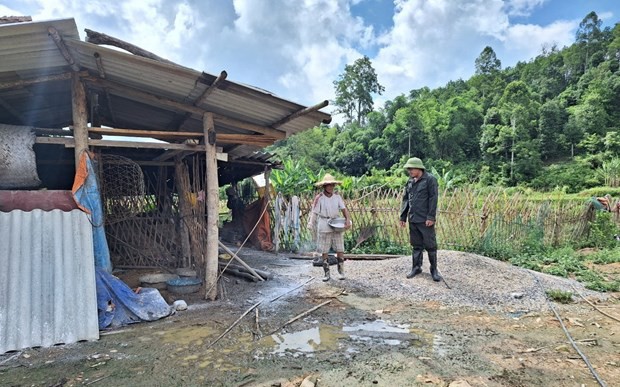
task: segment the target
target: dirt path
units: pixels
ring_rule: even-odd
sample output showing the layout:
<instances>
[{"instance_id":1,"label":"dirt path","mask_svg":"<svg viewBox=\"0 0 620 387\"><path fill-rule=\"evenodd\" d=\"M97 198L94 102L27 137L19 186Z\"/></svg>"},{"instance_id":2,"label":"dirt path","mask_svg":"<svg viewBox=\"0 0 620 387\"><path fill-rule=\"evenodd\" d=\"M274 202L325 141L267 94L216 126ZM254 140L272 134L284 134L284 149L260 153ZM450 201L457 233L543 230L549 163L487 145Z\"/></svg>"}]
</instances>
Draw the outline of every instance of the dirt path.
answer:
<instances>
[{"instance_id":1,"label":"dirt path","mask_svg":"<svg viewBox=\"0 0 620 387\"><path fill-rule=\"evenodd\" d=\"M290 260L280 256L250 252L245 259L254 266L276 272L275 278L265 283L251 283L231 278L226 283L227 299L205 304L196 296L188 300L189 310L156 322L139 324L104 333L99 341L47 348L32 349L0 355L0 386L75 386L79 385L124 386L246 386L299 385L304 377L312 374L318 378L317 386L408 386L425 385L448 386L558 386L593 386L598 385L584 363L570 345L553 314L548 309L530 310L461 306L457 303L418 299L414 292L460 292L458 285L451 290L433 282L425 275L409 281L404 278L407 260L396 261L393 274L381 276L376 270L386 262L346 262L352 277L323 284L318 278L275 301L270 300L322 273L307 261ZM620 380L620 324L597 312L584 302L575 302L569 305L556 305L574 339L607 385L612 386ZM252 305L262 299L258 316L253 312L216 345L208 346ZM620 305L616 298L604 296L597 304L609 313L620 317ZM300 313L329 300L328 304L273 334L269 334ZM373 272L380 283L395 289L384 293L379 286L369 286L363 279Z\"/></svg>"}]
</instances>

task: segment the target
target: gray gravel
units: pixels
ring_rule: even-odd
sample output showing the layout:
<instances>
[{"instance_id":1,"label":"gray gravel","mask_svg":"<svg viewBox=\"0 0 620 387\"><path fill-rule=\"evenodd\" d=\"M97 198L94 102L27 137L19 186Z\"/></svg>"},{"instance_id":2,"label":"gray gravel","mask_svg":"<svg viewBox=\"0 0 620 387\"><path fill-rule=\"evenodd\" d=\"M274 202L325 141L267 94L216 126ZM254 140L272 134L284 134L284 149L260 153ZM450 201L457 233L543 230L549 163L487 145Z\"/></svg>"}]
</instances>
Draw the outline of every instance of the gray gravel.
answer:
<instances>
[{"instance_id":1,"label":"gray gravel","mask_svg":"<svg viewBox=\"0 0 620 387\"><path fill-rule=\"evenodd\" d=\"M589 297L606 298L605 294L588 290L578 281L549 275L520 268L513 265L476 254L452 251L438 251L438 268L451 290L442 282L434 282L430 276L428 258L424 255L423 273L412 279L407 279L406 275L411 269L411 257L405 257L376 261L349 260L345 263L347 278L344 282L332 279L330 283L335 286L350 286L371 295L380 295L389 299L413 303L435 301L447 307L463 307L519 313L548 310L544 289L555 289L573 292L575 300L580 299L573 290L573 286L582 294ZM310 261L305 261L314 276L322 277L322 268L311 267ZM318 281L313 286L324 285ZM336 271L332 265L332 272Z\"/></svg>"}]
</instances>

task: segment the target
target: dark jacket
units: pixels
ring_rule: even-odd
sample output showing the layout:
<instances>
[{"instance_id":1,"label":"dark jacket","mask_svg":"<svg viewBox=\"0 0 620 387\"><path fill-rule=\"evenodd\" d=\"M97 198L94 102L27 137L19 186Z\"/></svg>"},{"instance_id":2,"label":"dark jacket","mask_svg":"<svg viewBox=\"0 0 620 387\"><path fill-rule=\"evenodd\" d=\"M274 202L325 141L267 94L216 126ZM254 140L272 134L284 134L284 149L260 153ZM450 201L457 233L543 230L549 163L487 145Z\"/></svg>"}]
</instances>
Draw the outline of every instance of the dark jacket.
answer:
<instances>
[{"instance_id":1,"label":"dark jacket","mask_svg":"<svg viewBox=\"0 0 620 387\"><path fill-rule=\"evenodd\" d=\"M401 205L400 216L401 221L408 221L412 223L423 223L427 220L436 220L437 205L438 197L438 184L436 178L431 174L425 171L421 177L416 181L412 178L409 179L406 185Z\"/></svg>"}]
</instances>

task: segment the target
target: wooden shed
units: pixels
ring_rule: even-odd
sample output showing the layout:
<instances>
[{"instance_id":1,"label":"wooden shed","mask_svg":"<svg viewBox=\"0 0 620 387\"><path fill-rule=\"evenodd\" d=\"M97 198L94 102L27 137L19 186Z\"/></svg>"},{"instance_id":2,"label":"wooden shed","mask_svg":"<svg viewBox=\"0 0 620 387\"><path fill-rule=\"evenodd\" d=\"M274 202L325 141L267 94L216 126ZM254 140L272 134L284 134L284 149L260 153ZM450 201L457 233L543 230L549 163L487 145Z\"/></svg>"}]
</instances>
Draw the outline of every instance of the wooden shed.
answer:
<instances>
[{"instance_id":1,"label":"wooden shed","mask_svg":"<svg viewBox=\"0 0 620 387\"><path fill-rule=\"evenodd\" d=\"M113 256L139 266L194 264L203 269L207 285L217 277L218 232L217 223L218 187L260 173L273 166L271 159L262 149L278 140L331 120L330 115L320 111L328 101L307 107L277 97L264 90L230 81L225 71L212 75L173 63L106 35L87 30L87 41L81 41L73 18L43 22L31 22L0 25L0 124L22 127L35 135L34 148L40 187L50 191L71 189L79 156L88 150L97 160L103 202L106 213L106 232ZM216 298L216 287L205 297ZM125 51L107 47L102 44L123 47Z\"/></svg>"}]
</instances>

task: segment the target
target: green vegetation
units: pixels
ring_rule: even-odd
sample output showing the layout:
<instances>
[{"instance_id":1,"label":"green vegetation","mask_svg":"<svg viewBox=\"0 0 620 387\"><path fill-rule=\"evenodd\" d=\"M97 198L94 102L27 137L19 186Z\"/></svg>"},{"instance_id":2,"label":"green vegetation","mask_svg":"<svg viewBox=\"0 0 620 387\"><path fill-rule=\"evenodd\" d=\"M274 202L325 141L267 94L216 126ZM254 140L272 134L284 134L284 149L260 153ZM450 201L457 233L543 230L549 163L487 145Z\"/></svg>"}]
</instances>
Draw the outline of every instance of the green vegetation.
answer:
<instances>
[{"instance_id":1,"label":"green vegetation","mask_svg":"<svg viewBox=\"0 0 620 387\"><path fill-rule=\"evenodd\" d=\"M546 291L548 298L554 301L559 302L565 304L572 302L572 292L559 290L557 289L552 289Z\"/></svg>"},{"instance_id":2,"label":"green vegetation","mask_svg":"<svg viewBox=\"0 0 620 387\"><path fill-rule=\"evenodd\" d=\"M588 288L604 291L619 290L620 280L606 278L593 269L594 265L620 262L620 249L614 235L620 233L612 214L598 211L593 218L579 219L589 198L610 194L616 201L620 196L620 24L604 29L597 13L591 12L584 17L576 33L574 44L564 48L546 47L534 59L504 68L492 47L485 47L475 61L475 74L467 80L455 80L434 89L423 87L385 102L381 108L373 111L373 96L384 91L369 59L364 57L347 66L335 83L337 112L344 115L345 124L322 125L280 141L269 149L283 160L282 170L274 171L271 178L276 188L286 196L312 192L312 184L327 170L344 182L338 189L346 198L381 187L397 190L403 187L407 178L402 168L404 160L413 155L422 158L429 171L437 177L441 190L474 189L478 192L526 198L539 205L538 214L489 218L490 226L479 222L485 195L467 197L468 205L449 209L454 215L437 224L442 234L455 236L443 247L474 251L530 269L583 281ZM347 250L352 252L409 254L407 243L395 243L396 238L374 235L358 247L356 240L347 240ZM476 214L477 222L456 218L460 212ZM557 219L558 208L564 206L574 212ZM583 256L576 251L582 248L594 248L596 253ZM387 201L376 207L389 208L395 204ZM556 212L555 219L546 215L552 206ZM562 243L554 238L561 233Z\"/></svg>"}]
</instances>

